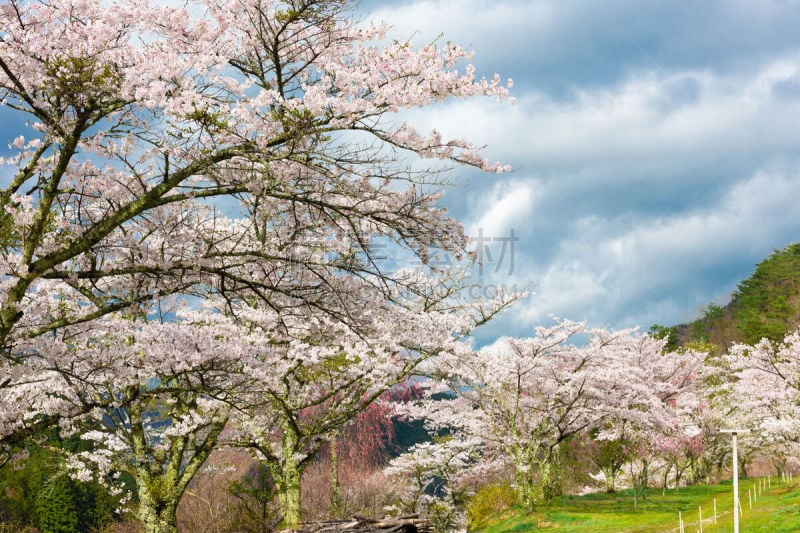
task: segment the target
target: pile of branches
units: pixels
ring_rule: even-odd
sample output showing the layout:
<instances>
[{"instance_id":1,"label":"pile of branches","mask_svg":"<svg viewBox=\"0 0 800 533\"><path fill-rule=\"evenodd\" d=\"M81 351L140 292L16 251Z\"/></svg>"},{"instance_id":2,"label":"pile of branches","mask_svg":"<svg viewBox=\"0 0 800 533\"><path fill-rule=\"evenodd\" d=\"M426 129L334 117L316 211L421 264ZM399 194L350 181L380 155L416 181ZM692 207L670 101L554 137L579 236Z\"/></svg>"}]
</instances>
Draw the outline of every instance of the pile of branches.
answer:
<instances>
[{"instance_id":1,"label":"pile of branches","mask_svg":"<svg viewBox=\"0 0 800 533\"><path fill-rule=\"evenodd\" d=\"M359 515L354 515L352 519L309 522L303 523L299 530L285 530L279 533L287 533L291 531L295 533L432 533L433 529L429 520L415 515L377 519Z\"/></svg>"}]
</instances>

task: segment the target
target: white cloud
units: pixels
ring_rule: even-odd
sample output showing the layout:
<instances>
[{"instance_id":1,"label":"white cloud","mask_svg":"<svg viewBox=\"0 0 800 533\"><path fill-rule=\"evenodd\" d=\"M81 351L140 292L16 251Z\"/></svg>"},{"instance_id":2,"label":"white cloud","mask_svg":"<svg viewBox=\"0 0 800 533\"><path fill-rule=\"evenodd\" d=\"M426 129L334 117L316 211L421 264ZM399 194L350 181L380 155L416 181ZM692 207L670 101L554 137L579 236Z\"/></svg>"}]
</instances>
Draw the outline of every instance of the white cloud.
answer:
<instances>
[{"instance_id":1,"label":"white cloud","mask_svg":"<svg viewBox=\"0 0 800 533\"><path fill-rule=\"evenodd\" d=\"M479 230L483 230L485 236L504 236L508 234L510 229L519 227L525 218L529 217L531 210L535 209L535 204L537 195L534 188L534 183L512 179L495 182L491 190L477 198L473 209L483 214L468 229L470 235L476 235Z\"/></svg>"},{"instance_id":2,"label":"white cloud","mask_svg":"<svg viewBox=\"0 0 800 533\"><path fill-rule=\"evenodd\" d=\"M549 31L556 23L555 19L559 14L557 3L552 1L529 2L485 0L424 0L411 2L405 2L380 8L370 13L369 18L384 21L392 26L392 35L399 38L419 37L418 41L428 41L442 34L445 39L455 39L458 35L458 43L463 46L485 51L509 46L510 42L519 40Z\"/></svg>"},{"instance_id":3,"label":"white cloud","mask_svg":"<svg viewBox=\"0 0 800 533\"><path fill-rule=\"evenodd\" d=\"M590 225L593 229L585 234L578 233L561 241L559 251L539 274L536 296L525 303L518 317L530 323L544 320L549 313L617 326L648 325L654 322L688 320L686 304L696 309L714 299L724 301L733 287L731 283L723 284L721 295L706 291L699 298L692 298L699 285L705 285L703 278L716 269L725 269L725 262L743 255L757 261L769 254L781 239L794 238L800 228L800 174L777 170L760 172L730 190L725 196L702 211L641 220L635 225L619 232L614 220L596 218L577 222L577 226Z\"/></svg>"},{"instance_id":4,"label":"white cloud","mask_svg":"<svg viewBox=\"0 0 800 533\"><path fill-rule=\"evenodd\" d=\"M650 173L659 168L667 170L707 160L717 154L745 148L749 151L771 150L796 143L796 126L800 121L800 106L776 94L776 87L800 79L800 55L792 54L765 64L748 76L702 72L675 73L655 71L637 74L615 86L582 90L571 100L555 100L540 94L521 94L515 107L490 101L458 101L410 114L422 130L437 128L447 137L465 136L489 147L488 154L523 170L558 167L563 171L582 171L588 168L593 175L627 168L626 174ZM605 180L623 177L608 175Z\"/></svg>"}]
</instances>

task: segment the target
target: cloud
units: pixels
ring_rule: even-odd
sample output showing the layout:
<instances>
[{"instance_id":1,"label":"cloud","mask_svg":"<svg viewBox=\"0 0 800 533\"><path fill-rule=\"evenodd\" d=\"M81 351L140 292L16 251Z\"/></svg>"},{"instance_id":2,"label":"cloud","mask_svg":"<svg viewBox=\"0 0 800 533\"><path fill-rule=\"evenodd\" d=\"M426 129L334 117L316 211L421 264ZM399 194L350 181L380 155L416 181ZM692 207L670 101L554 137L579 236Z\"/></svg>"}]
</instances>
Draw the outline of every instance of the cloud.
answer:
<instances>
[{"instance_id":1,"label":"cloud","mask_svg":"<svg viewBox=\"0 0 800 533\"><path fill-rule=\"evenodd\" d=\"M733 74L719 75L703 71L675 73L656 71L639 72L611 87L580 90L571 100L554 99L535 92L518 95L518 103L514 107L487 101L458 101L416 113L412 119L424 130L437 128L446 136L466 135L480 144L488 144L490 157L501 159L524 171L539 170L544 175L553 168L579 173L588 170L594 174L616 172L635 163L636 172L674 171L676 164L693 165L716 154L745 150L758 153L779 151L796 142L793 132L800 116L800 106L786 103L787 85L800 83L800 54L795 53L766 63L747 75Z\"/></svg>"},{"instance_id":2,"label":"cloud","mask_svg":"<svg viewBox=\"0 0 800 533\"><path fill-rule=\"evenodd\" d=\"M617 327L686 321L711 301L724 302L740 280L750 275L755 264L773 251L799 239L800 209L794 205L800 194L799 138L800 102L792 91L800 78L800 53L796 52L765 58L748 72L705 70L672 71L655 69L636 72L610 86L583 88L567 99L535 91L519 94L516 107L489 101L456 101L412 114L410 120L423 130L436 127L446 136L463 136L488 145L487 154L516 168L511 175L483 176L467 171L467 185L448 192L446 200L452 212L472 230L491 227L492 234L505 235L513 227L520 240L515 251L515 272L486 273L482 281L487 286L532 284L536 294L480 335L487 342L499 334L526 334L533 323L544 321L551 314Z\"/></svg>"},{"instance_id":3,"label":"cloud","mask_svg":"<svg viewBox=\"0 0 800 533\"><path fill-rule=\"evenodd\" d=\"M394 25L394 36L405 38L420 30L419 40L431 39L443 32L445 37L477 51L476 61L480 71L490 73L496 70L505 76L514 77L522 88L540 90L552 96L563 96L583 87L613 84L636 71L660 68L675 71L713 69L717 72L748 69L753 62L797 48L800 37L795 29L800 25L800 9L793 0L706 0L700 8L693 2L632 2L628 0L537 0L418 0L398 2L366 2L362 9L371 18L380 18Z\"/></svg>"},{"instance_id":4,"label":"cloud","mask_svg":"<svg viewBox=\"0 0 800 533\"><path fill-rule=\"evenodd\" d=\"M476 235L480 229L485 235L496 237L506 235L511 228L518 228L529 215L532 209L535 209L537 195L533 183L527 181L510 179L503 181L496 182L487 193L475 198L471 209L481 213L481 217L468 228L470 235Z\"/></svg>"},{"instance_id":5,"label":"cloud","mask_svg":"<svg viewBox=\"0 0 800 533\"><path fill-rule=\"evenodd\" d=\"M724 196L701 210L639 220L632 226L618 226L615 220L590 217L576 221L573 225L586 231L571 234L560 242L559 250L538 273L537 294L523 305L518 314L520 322L536 323L543 320L551 313L615 326L648 325L652 323L675 323L689 319L687 312L695 311L713 300L726 301L736 282L749 274L754 264L779 247L796 239L800 225L800 205L795 201L800 195L800 175L793 164L790 170L783 168L760 172L734 187Z\"/></svg>"}]
</instances>

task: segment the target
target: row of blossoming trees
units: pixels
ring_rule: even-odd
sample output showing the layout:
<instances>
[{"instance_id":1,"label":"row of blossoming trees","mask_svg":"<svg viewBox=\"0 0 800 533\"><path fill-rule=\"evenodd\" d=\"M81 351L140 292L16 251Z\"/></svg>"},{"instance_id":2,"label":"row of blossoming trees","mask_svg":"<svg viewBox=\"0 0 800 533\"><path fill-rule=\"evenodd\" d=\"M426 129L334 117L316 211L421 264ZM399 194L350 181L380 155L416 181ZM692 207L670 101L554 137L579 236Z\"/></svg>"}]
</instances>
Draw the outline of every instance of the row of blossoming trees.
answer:
<instances>
[{"instance_id":1,"label":"row of blossoming trees","mask_svg":"<svg viewBox=\"0 0 800 533\"><path fill-rule=\"evenodd\" d=\"M522 339L505 338L482 350L447 355L425 366L431 379L424 383L425 398L405 404L398 410L406 416L424 420L435 441L414 446L409 452L391 461L388 471L411 479L404 502L407 511L424 510L454 519L471 491L490 480L509 479L516 492L516 501L530 510L549 503L562 492L565 471L575 474L577 470L568 468L563 456L583 456L582 468L604 482L607 491L614 491L618 477L633 489L634 499L645 497L648 485L666 489L730 476L730 441L718 431L732 426L754 430L740 445L740 472L758 458L770 472L779 474L799 465L798 428L800 421L800 333L789 335L781 344L764 340L756 346L735 345L724 355L709 353L710 346L666 352L666 341L632 331L589 330L579 323L558 320L554 326L537 328L534 337Z\"/></svg>"},{"instance_id":2,"label":"row of blossoming trees","mask_svg":"<svg viewBox=\"0 0 800 533\"><path fill-rule=\"evenodd\" d=\"M638 469L631 478L641 481L648 477L647 468L662 451L667 441L687 438L692 431L699 432L695 418L701 411L706 353L692 350L665 354L663 341L632 331L587 330L583 324L560 320L554 327L537 329L535 337L523 339L503 339L483 350L445 356L430 373L440 378L429 382L428 400L403 407L406 415L423 418L433 433L450 435L440 445L446 448L454 442L472 442L473 460L465 462L461 471L454 473L452 490L458 490L459 477L487 476L493 469L511 469L518 501L530 509L548 502L561 492L562 448L580 442L605 476L610 491L615 489L615 480L625 466ZM395 469L414 459L410 454L393 461Z\"/></svg>"},{"instance_id":3,"label":"row of blossoming trees","mask_svg":"<svg viewBox=\"0 0 800 533\"><path fill-rule=\"evenodd\" d=\"M100 478L114 491L119 472L129 471L135 482L135 511L148 533L176 531L175 510L190 481L215 448L233 446L248 450L269 469L277 490L285 526L299 523L302 473L328 440L387 392L413 375L427 375L430 396L403 405L406 416L423 416L440 443L419 446L393 464L395 471L415 474L403 504L414 508L431 499L429 480L453 479L438 495L453 495L464 470L511 465L521 501L529 505L549 499L556 491L560 447L574 435L590 433L596 443L618 443L619 454L595 454L610 482L634 457L645 472L651 455L673 453L676 465L697 448L689 441L705 429L703 353L663 354L660 342L633 332L587 331L569 321L476 353L464 338L517 298L515 294L484 302L465 299L466 276L426 266L433 254L470 255L462 227L437 205L447 166L467 165L494 172L506 169L483 159L469 141L420 133L401 116L404 109L433 105L449 97L508 96L499 79L476 79L470 65L460 73L456 64L469 55L456 45L414 47L404 41L386 41L384 25L355 25L343 0L198 0L179 7L130 1L69 0L32 2L13 0L0 6L0 99L4 122L28 129L11 141L0 188L0 452L9 459L29 437L49 428L79 435L93 447L65 458L66 467L79 479ZM412 251L424 266L408 271L381 259L386 249ZM741 387L750 371L786 381L766 360L754 370L742 370ZM589 334L588 344L579 348L567 341L579 333ZM774 415L776 429L787 430L784 411Z\"/></svg>"}]
</instances>

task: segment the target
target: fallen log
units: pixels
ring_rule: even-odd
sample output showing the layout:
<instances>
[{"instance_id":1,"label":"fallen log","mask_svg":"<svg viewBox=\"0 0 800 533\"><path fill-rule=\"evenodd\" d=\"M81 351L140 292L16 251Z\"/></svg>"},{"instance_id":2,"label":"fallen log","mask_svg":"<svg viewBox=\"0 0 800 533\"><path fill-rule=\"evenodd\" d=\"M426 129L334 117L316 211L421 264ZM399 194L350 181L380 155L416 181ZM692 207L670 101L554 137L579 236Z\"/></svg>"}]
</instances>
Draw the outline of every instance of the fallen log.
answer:
<instances>
[{"instance_id":1,"label":"fallen log","mask_svg":"<svg viewBox=\"0 0 800 533\"><path fill-rule=\"evenodd\" d=\"M307 522L300 525L299 529L282 530L278 533L432 533L433 529L430 521L417 515L412 515L400 517L386 517L378 519L357 515L349 519Z\"/></svg>"}]
</instances>

